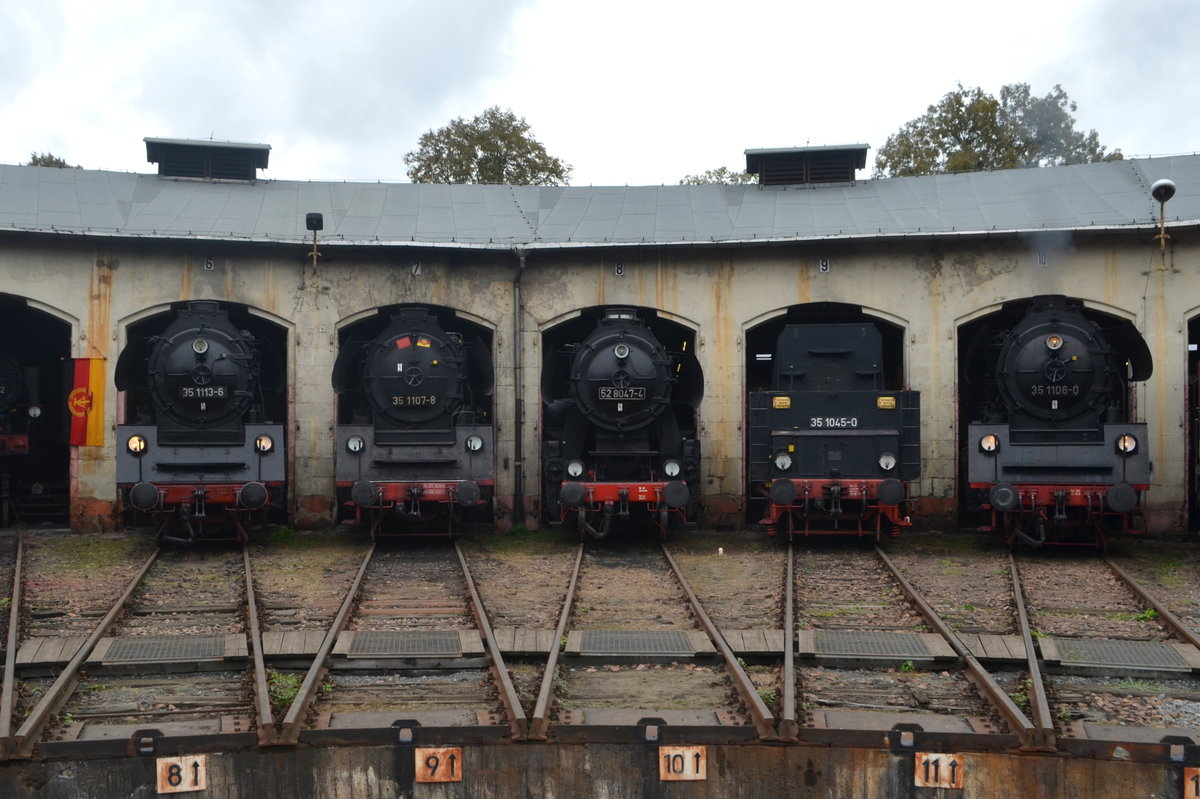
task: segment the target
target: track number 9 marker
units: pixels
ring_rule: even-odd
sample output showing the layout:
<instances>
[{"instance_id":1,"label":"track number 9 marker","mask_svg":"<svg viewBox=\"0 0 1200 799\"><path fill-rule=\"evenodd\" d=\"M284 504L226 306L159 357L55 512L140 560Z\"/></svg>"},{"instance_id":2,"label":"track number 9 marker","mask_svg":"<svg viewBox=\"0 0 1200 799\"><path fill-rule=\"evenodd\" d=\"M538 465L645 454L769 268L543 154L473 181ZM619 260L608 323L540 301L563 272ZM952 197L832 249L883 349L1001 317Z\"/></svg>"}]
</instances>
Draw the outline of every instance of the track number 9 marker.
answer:
<instances>
[{"instance_id":1,"label":"track number 9 marker","mask_svg":"<svg viewBox=\"0 0 1200 799\"><path fill-rule=\"evenodd\" d=\"M431 783L462 782L462 747L445 747L443 748L417 748L414 753L415 763L415 782L420 783Z\"/></svg>"}]
</instances>

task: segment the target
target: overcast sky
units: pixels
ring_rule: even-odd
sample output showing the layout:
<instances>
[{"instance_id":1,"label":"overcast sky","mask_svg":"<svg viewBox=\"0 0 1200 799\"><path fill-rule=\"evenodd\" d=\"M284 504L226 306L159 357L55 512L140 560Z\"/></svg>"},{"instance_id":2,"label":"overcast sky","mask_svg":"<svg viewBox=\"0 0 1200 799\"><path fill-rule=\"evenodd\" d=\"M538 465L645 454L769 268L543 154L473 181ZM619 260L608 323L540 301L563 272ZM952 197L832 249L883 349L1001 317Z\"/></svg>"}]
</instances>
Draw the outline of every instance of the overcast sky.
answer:
<instances>
[{"instance_id":1,"label":"overcast sky","mask_svg":"<svg viewBox=\"0 0 1200 799\"><path fill-rule=\"evenodd\" d=\"M44 0L5 3L0 13L0 163L26 163L31 152L49 152L90 169L149 172L143 137L212 139L272 145L267 179L407 181L403 155L415 148L420 134L496 104L525 118L548 151L573 166L572 185L658 185L721 166L743 169L745 149L861 143L871 145L867 169L886 138L960 84L998 95L1002 85L1027 82L1039 97L1060 83L1077 105L1076 128L1098 131L1102 144L1132 157L1200 151L1200 4L1190 0L1010 0L1005 3L937 2L785 2L781 0L440 0L209 0L201 3L170 0Z\"/></svg>"}]
</instances>

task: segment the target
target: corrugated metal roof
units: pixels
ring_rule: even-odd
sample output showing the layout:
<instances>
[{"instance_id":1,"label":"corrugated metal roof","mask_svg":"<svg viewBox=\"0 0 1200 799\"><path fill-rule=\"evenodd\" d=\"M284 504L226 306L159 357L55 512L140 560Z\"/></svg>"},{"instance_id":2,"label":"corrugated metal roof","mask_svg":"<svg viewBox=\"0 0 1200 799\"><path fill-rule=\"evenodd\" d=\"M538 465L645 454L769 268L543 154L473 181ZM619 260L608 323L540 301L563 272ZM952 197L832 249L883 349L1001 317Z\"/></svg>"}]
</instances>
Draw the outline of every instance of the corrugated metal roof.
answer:
<instances>
[{"instance_id":1,"label":"corrugated metal roof","mask_svg":"<svg viewBox=\"0 0 1200 799\"><path fill-rule=\"evenodd\" d=\"M1160 177L1174 180L1179 191L1166 206L1168 225L1192 225L1200 221L1200 156L1192 155L1060 167L862 181L855 184L817 187L689 185L650 187L554 187L264 181L237 183L168 180L154 175L24 166L0 166L0 232L47 232L106 236L223 239L268 242L306 241L305 212L321 212L326 220L321 240L330 244L408 244L503 248L638 244L735 243L869 237L931 236L1060 230L1146 228L1157 224L1158 207L1148 189Z\"/></svg>"}]
</instances>

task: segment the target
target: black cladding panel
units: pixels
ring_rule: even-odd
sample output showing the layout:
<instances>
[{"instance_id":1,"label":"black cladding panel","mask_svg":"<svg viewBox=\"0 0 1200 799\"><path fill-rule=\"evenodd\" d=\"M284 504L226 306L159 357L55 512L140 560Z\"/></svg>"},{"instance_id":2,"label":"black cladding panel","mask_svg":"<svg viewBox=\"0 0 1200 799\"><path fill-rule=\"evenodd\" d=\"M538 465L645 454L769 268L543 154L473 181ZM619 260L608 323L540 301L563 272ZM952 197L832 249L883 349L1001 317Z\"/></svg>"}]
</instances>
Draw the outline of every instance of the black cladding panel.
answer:
<instances>
[{"instance_id":1,"label":"black cladding panel","mask_svg":"<svg viewBox=\"0 0 1200 799\"><path fill-rule=\"evenodd\" d=\"M878 389L883 387L882 358L882 336L875 326L868 324L826 324L822 325L787 325L779 336L773 361L773 387L777 390L825 391Z\"/></svg>"}]
</instances>

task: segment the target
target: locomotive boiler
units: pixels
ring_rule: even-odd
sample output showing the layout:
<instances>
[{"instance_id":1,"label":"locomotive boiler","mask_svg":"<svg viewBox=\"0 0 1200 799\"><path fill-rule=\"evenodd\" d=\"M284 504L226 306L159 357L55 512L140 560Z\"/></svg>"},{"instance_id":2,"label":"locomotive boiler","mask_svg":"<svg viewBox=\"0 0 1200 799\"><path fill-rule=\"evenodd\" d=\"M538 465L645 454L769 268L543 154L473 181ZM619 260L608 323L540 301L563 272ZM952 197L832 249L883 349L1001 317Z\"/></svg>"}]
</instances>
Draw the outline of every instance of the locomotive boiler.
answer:
<instances>
[{"instance_id":1,"label":"locomotive boiler","mask_svg":"<svg viewBox=\"0 0 1200 799\"><path fill-rule=\"evenodd\" d=\"M574 524L582 535L605 538L615 524L639 528L650 523L664 539L670 529L694 521L698 510L700 446L695 434L696 411L703 389L698 365L682 335L679 348L669 352L645 320L632 309L607 309L599 320L581 330L582 338L559 349L557 361L544 372L543 397L546 404L543 420L543 508L551 524Z\"/></svg>"},{"instance_id":2,"label":"locomotive boiler","mask_svg":"<svg viewBox=\"0 0 1200 799\"><path fill-rule=\"evenodd\" d=\"M364 338L348 335L340 350L333 373L333 386L339 397L335 471L339 508L370 528L372 538L397 534L455 534L465 517L490 522L495 488L495 456L491 401L494 380L490 346L480 334L451 333L437 316L422 308L403 308L390 315L381 315L358 331Z\"/></svg>"},{"instance_id":3,"label":"locomotive boiler","mask_svg":"<svg viewBox=\"0 0 1200 799\"><path fill-rule=\"evenodd\" d=\"M1081 303L1061 296L1040 296L1021 303L1010 303L974 335L964 360L969 424L966 443L967 481L976 503L991 515L987 529L1003 533L1009 543L1104 545L1107 531L1129 532L1150 477L1146 424L1135 421L1130 384L1150 377L1153 360L1143 338L1130 323L1086 313Z\"/></svg>"},{"instance_id":4,"label":"locomotive boiler","mask_svg":"<svg viewBox=\"0 0 1200 799\"><path fill-rule=\"evenodd\" d=\"M887 384L881 333L874 325L865 323L841 324L788 324L778 336L773 357L770 390L750 392L748 399L750 497L766 497L766 510L760 522L772 537L784 530L791 540L796 535L896 535L909 524L910 483L920 475L920 393Z\"/></svg>"},{"instance_id":5,"label":"locomotive boiler","mask_svg":"<svg viewBox=\"0 0 1200 799\"><path fill-rule=\"evenodd\" d=\"M126 391L127 423L117 425L117 480L125 508L150 517L160 541L191 542L199 539L247 541L250 525L263 520L269 508L282 506L286 488L285 427L267 419L264 388L278 393L283 386L265 375L260 341L240 327L214 302L192 302L172 312L158 330L133 336L118 359L115 380L118 390Z\"/></svg>"}]
</instances>

